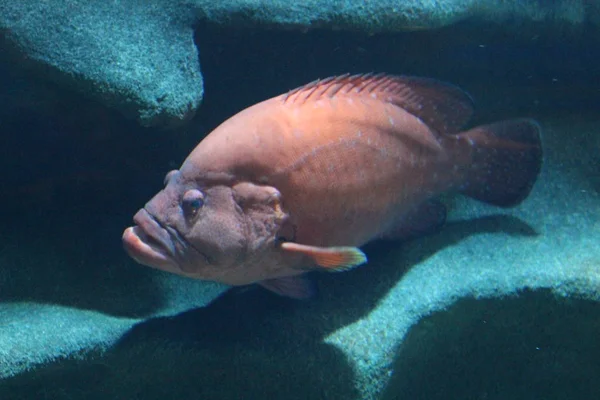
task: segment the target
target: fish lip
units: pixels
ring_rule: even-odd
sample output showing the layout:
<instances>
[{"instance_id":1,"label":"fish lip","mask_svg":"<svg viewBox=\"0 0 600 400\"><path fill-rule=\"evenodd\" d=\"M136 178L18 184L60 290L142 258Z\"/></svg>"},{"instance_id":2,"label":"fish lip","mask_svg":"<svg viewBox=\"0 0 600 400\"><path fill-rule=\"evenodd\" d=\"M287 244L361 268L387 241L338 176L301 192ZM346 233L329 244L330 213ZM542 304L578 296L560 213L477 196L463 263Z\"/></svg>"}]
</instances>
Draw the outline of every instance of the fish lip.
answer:
<instances>
[{"instance_id":1,"label":"fish lip","mask_svg":"<svg viewBox=\"0 0 600 400\"><path fill-rule=\"evenodd\" d=\"M171 271L178 266L176 259L175 247L168 232L163 227L158 220L154 217L145 209L140 209L133 218L136 225L127 228L123 233L122 239L124 248L129 255L139 263L145 265L164 270Z\"/></svg>"},{"instance_id":2,"label":"fish lip","mask_svg":"<svg viewBox=\"0 0 600 400\"><path fill-rule=\"evenodd\" d=\"M128 254L141 264L153 266L173 272L175 268L183 273L190 272L185 269L185 252L191 249L200 255L207 264L212 264L211 259L203 252L189 242L174 228L163 223L148 210L146 208L142 208L134 215L133 220L136 225L127 229L123 235L123 240Z\"/></svg>"},{"instance_id":3,"label":"fish lip","mask_svg":"<svg viewBox=\"0 0 600 400\"><path fill-rule=\"evenodd\" d=\"M132 226L125 229L122 238L123 244L126 251L134 260L143 265L165 270L170 270L173 264L172 259L159 250L148 241L146 235L139 226Z\"/></svg>"},{"instance_id":4,"label":"fish lip","mask_svg":"<svg viewBox=\"0 0 600 400\"><path fill-rule=\"evenodd\" d=\"M153 249L172 259L176 257L176 250L173 241L172 236L169 231L163 224L146 209L142 208L134 215L133 220L137 227L136 233L138 234L143 241Z\"/></svg>"}]
</instances>

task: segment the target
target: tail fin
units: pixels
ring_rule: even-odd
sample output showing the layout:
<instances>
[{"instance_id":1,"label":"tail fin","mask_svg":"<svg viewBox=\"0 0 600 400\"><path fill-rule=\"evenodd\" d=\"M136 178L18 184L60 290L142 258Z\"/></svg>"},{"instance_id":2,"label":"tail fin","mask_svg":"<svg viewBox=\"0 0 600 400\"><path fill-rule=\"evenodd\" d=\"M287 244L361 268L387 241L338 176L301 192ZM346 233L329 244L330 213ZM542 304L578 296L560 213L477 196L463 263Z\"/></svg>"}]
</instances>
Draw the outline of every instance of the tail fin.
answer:
<instances>
[{"instance_id":1,"label":"tail fin","mask_svg":"<svg viewBox=\"0 0 600 400\"><path fill-rule=\"evenodd\" d=\"M529 119L514 119L477 127L459 134L471 143L473 147L472 167L467 177L466 184L462 188L462 193L481 201L503 207L509 207L517 205L528 196L539 174L542 163L541 129L536 121Z\"/></svg>"}]
</instances>

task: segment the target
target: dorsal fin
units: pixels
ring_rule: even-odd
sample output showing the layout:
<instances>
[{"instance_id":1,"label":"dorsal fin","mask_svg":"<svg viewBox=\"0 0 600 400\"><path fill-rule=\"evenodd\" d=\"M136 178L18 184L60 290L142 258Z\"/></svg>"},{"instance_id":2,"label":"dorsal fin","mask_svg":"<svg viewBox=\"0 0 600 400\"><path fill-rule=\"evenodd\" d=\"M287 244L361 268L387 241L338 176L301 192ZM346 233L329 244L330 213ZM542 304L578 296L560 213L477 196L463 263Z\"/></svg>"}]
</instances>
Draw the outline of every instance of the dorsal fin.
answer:
<instances>
[{"instance_id":1,"label":"dorsal fin","mask_svg":"<svg viewBox=\"0 0 600 400\"><path fill-rule=\"evenodd\" d=\"M282 97L284 102L303 102L320 98L332 98L336 96L370 96L393 104L405 110L420 119L433 129L441 133L457 133L467 123L473 112L473 103L471 97L465 92L456 86L433 79L408 76L396 76L384 74L364 74L352 75L346 74L315 81L290 91Z\"/></svg>"}]
</instances>

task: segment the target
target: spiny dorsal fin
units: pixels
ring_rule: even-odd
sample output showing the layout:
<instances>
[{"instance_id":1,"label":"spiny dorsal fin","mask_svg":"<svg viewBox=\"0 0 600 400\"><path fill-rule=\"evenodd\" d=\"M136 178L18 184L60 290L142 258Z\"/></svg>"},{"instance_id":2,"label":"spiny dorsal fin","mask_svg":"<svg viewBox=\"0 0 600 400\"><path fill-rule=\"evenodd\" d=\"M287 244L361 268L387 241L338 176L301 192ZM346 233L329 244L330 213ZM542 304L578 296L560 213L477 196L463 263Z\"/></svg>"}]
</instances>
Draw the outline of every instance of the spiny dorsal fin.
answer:
<instances>
[{"instance_id":1,"label":"spiny dorsal fin","mask_svg":"<svg viewBox=\"0 0 600 400\"><path fill-rule=\"evenodd\" d=\"M473 113L473 103L471 97L465 92L456 86L433 79L407 76L396 76L384 74L361 74L353 75L345 74L314 81L291 91L283 96L283 102L303 102L320 98L332 98L336 96L370 96L393 104L402 108L420 119L436 131L442 133L458 133L467 122Z\"/></svg>"}]
</instances>

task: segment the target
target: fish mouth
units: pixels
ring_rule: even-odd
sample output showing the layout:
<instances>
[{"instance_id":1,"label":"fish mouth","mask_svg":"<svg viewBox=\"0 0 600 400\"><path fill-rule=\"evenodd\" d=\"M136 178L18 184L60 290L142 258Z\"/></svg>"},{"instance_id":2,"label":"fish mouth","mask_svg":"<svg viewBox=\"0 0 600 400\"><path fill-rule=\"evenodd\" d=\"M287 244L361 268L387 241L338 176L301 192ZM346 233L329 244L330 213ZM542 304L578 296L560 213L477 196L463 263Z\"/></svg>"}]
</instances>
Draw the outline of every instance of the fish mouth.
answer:
<instances>
[{"instance_id":1,"label":"fish mouth","mask_svg":"<svg viewBox=\"0 0 600 400\"><path fill-rule=\"evenodd\" d=\"M134 216L133 220L136 225L126 228L123 234L122 239L124 247L127 253L140 264L171 272L179 271L178 264L175 259L176 255L175 246L168 230L154 217L146 209L141 208Z\"/></svg>"}]
</instances>

